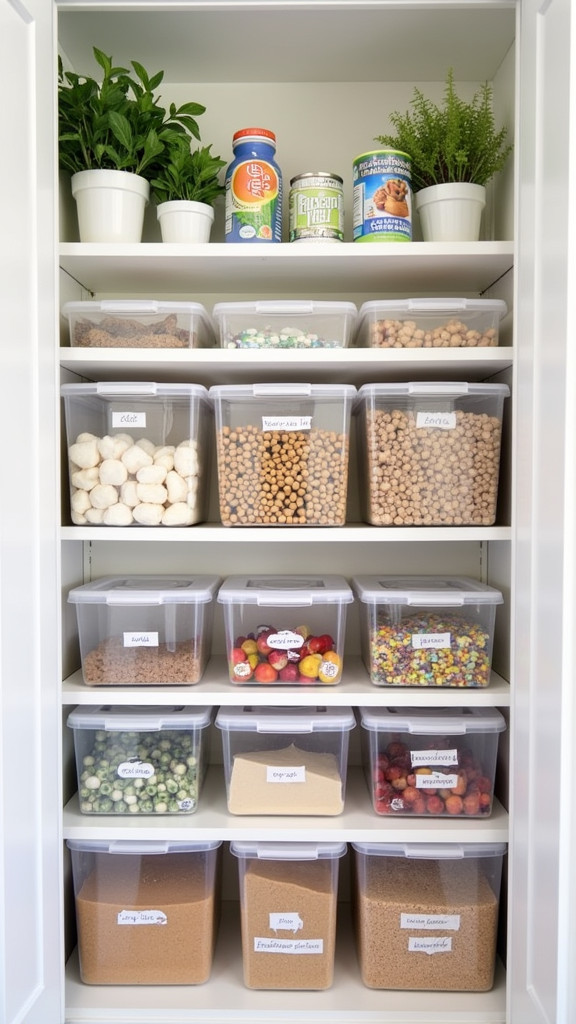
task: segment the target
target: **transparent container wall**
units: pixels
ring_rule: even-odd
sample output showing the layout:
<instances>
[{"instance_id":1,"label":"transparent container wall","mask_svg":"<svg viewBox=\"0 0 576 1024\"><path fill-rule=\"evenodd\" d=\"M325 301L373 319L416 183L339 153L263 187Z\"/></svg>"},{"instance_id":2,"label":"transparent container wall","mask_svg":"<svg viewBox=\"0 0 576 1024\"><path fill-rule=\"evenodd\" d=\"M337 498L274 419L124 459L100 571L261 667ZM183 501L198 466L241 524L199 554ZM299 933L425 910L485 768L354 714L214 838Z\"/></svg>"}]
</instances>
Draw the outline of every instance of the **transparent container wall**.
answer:
<instances>
[{"instance_id":1,"label":"transparent container wall","mask_svg":"<svg viewBox=\"0 0 576 1024\"><path fill-rule=\"evenodd\" d=\"M70 488L71 520L75 525L148 526L187 526L206 519L208 493L212 426L208 404L187 396L104 395L68 394L64 397Z\"/></svg>"},{"instance_id":2,"label":"transparent container wall","mask_svg":"<svg viewBox=\"0 0 576 1024\"><path fill-rule=\"evenodd\" d=\"M218 848L197 852L173 852L157 854L95 852L90 850L72 850L72 859L81 979L85 984L104 985L192 985L205 983L210 976L217 933L220 900L218 871L219 853Z\"/></svg>"},{"instance_id":3,"label":"transparent container wall","mask_svg":"<svg viewBox=\"0 0 576 1024\"><path fill-rule=\"evenodd\" d=\"M448 991L488 991L493 987L503 856L482 856L459 859L382 856L360 853L354 851L355 873L356 937L362 979L365 985L373 989Z\"/></svg>"},{"instance_id":4,"label":"transparent container wall","mask_svg":"<svg viewBox=\"0 0 576 1024\"><path fill-rule=\"evenodd\" d=\"M220 304L214 314L219 326L221 347L229 349L292 349L343 348L349 345L355 314L347 311L339 311L337 303L332 303L330 311L321 311L317 308L307 311L302 308L305 304L295 302L292 307L285 301L279 311L263 308L257 303L250 308L241 308L236 304Z\"/></svg>"},{"instance_id":5,"label":"transparent container wall","mask_svg":"<svg viewBox=\"0 0 576 1024\"><path fill-rule=\"evenodd\" d=\"M499 341L500 312L491 308L489 302L485 310L477 300L474 308L453 311L422 307L404 311L401 306L394 310L392 304L370 303L363 316L358 331L356 345L377 348L469 348L497 346Z\"/></svg>"},{"instance_id":6,"label":"transparent container wall","mask_svg":"<svg viewBox=\"0 0 576 1024\"><path fill-rule=\"evenodd\" d=\"M160 305L157 312L147 310L143 303L129 302L102 302L99 309L97 303L71 303L63 310L68 317L70 341L71 347L94 348L171 348L186 349L213 345L214 341L210 323L204 310L166 303Z\"/></svg>"},{"instance_id":7,"label":"transparent container wall","mask_svg":"<svg viewBox=\"0 0 576 1024\"><path fill-rule=\"evenodd\" d=\"M220 396L216 400L216 424L220 517L224 525L304 526L308 525L339 526L345 523L348 480L349 450L350 403L342 398L320 398L279 394L272 397L229 398Z\"/></svg>"}]
</instances>

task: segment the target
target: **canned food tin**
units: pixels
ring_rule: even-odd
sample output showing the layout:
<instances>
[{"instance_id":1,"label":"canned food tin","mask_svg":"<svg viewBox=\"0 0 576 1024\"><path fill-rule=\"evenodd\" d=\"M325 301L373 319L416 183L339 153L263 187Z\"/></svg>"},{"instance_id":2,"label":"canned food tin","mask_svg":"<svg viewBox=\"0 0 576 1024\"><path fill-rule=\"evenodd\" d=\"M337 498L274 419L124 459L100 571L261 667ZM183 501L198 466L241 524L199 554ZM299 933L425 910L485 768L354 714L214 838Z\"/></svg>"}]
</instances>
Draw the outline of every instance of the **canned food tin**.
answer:
<instances>
[{"instance_id":1,"label":"canned food tin","mask_svg":"<svg viewBox=\"0 0 576 1024\"><path fill-rule=\"evenodd\" d=\"M373 242L384 241L411 241L412 236L411 219L411 157L403 152L392 150L377 150L360 155L353 162L353 241Z\"/></svg>"},{"instance_id":2,"label":"canned food tin","mask_svg":"<svg viewBox=\"0 0 576 1024\"><path fill-rule=\"evenodd\" d=\"M344 234L343 227L344 214L343 207L343 180L340 176L327 172L317 171L300 174L290 180L291 187L289 195L289 241L343 241Z\"/></svg>"}]
</instances>

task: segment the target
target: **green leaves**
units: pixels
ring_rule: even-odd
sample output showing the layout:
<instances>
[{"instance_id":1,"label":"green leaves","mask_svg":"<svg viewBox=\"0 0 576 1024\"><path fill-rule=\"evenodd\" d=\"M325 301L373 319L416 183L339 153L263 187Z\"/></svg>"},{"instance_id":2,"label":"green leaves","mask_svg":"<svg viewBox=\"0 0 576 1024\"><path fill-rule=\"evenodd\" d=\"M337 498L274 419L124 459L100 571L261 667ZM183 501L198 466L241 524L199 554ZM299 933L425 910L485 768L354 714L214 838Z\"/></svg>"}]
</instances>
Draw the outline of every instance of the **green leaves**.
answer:
<instances>
[{"instance_id":1,"label":"green leaves","mask_svg":"<svg viewBox=\"0 0 576 1024\"><path fill-rule=\"evenodd\" d=\"M484 185L503 167L512 149L512 145L505 145L506 127L496 132L492 106L492 90L488 83L484 83L469 104L459 98L455 91L453 69L447 75L443 107L437 106L415 87L411 103L412 111L391 113L390 120L397 134L377 136L375 141L406 153L412 158L412 184L414 191L439 183L461 181Z\"/></svg>"},{"instance_id":2,"label":"green leaves","mask_svg":"<svg viewBox=\"0 0 576 1024\"><path fill-rule=\"evenodd\" d=\"M114 66L112 59L97 47L93 47L94 58L103 71L101 84L92 78L64 71L60 58L58 67L59 141L59 166L71 174L89 168L112 168L149 176L159 169L159 162L166 147L178 134L189 143L191 137L201 139L197 119L206 110L203 105L189 101L178 108L172 103L168 111L160 104L155 92L165 76L163 70L150 75L139 61L131 61L133 73L127 68Z\"/></svg>"},{"instance_id":3,"label":"green leaves","mask_svg":"<svg viewBox=\"0 0 576 1024\"><path fill-rule=\"evenodd\" d=\"M174 200L185 200L203 202L212 205L215 199L225 191L223 186L219 181L219 172L225 165L225 161L211 154L211 146L203 147L191 152L189 138L176 132L167 143L162 164L158 166L150 182L152 194L158 203Z\"/></svg>"}]
</instances>

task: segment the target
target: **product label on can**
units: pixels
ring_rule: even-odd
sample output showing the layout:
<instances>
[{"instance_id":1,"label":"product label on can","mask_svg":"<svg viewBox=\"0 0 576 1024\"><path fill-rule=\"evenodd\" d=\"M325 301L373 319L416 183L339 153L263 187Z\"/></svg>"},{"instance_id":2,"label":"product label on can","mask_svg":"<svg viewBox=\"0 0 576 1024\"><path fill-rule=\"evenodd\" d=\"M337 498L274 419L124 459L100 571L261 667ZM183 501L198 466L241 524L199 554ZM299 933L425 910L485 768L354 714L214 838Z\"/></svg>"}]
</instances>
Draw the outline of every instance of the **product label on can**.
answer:
<instances>
[{"instance_id":1,"label":"product label on can","mask_svg":"<svg viewBox=\"0 0 576 1024\"><path fill-rule=\"evenodd\" d=\"M280 241L277 211L281 209L282 188L280 176L272 163L261 159L253 158L236 164L226 184L226 234L229 240L248 241L254 239Z\"/></svg>"},{"instance_id":2,"label":"product label on can","mask_svg":"<svg viewBox=\"0 0 576 1024\"><path fill-rule=\"evenodd\" d=\"M412 241L411 218L412 199L411 195L410 158L407 154L391 150L383 150L364 154L355 160L353 166L353 237L355 241Z\"/></svg>"},{"instance_id":3,"label":"product label on can","mask_svg":"<svg viewBox=\"0 0 576 1024\"><path fill-rule=\"evenodd\" d=\"M327 175L307 174L293 180L289 198L289 241L316 240L343 241L344 236L343 223L344 218L342 182L338 178Z\"/></svg>"}]
</instances>

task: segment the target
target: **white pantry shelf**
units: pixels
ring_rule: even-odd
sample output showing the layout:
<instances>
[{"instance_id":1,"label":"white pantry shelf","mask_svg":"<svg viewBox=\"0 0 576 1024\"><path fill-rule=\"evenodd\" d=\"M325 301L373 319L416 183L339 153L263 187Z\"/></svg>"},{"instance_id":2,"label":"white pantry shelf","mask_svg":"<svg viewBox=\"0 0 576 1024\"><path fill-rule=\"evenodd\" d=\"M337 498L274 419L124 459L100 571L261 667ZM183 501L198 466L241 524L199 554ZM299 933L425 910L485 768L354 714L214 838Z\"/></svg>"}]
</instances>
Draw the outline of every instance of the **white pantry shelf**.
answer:
<instances>
[{"instance_id":1,"label":"white pantry shelf","mask_svg":"<svg viewBox=\"0 0 576 1024\"><path fill-rule=\"evenodd\" d=\"M373 544L405 542L468 542L509 541L511 537L511 526L413 527L375 527L360 523L354 523L339 527L227 527L212 522L187 528L149 527L63 526L60 531L61 540L83 541L140 542L182 543L253 544L293 542L318 544L369 543Z\"/></svg>"}]
</instances>

